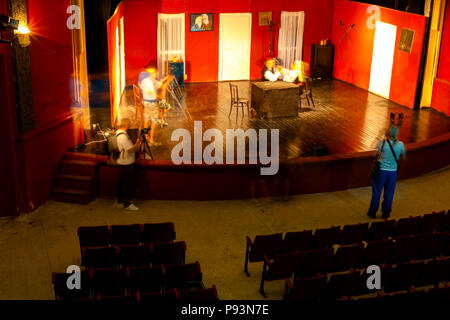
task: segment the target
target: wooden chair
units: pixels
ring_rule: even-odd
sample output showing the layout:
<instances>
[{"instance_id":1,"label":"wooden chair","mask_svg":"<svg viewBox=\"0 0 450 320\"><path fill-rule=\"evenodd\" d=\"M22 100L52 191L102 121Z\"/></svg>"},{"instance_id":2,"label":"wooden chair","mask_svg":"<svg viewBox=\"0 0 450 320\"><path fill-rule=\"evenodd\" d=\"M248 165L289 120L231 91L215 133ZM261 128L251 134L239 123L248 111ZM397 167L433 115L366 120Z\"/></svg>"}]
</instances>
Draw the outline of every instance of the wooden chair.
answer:
<instances>
[{"instance_id":1,"label":"wooden chair","mask_svg":"<svg viewBox=\"0 0 450 320\"><path fill-rule=\"evenodd\" d=\"M231 99L229 117L230 117L232 112L233 106L239 108L241 105L243 117L245 115L244 112L244 105L248 106L247 107L248 115L250 115L249 99L239 98L238 87L237 85L229 83L230 87ZM237 117L238 115L238 109L235 110L237 110L236 115Z\"/></svg>"},{"instance_id":2,"label":"wooden chair","mask_svg":"<svg viewBox=\"0 0 450 320\"><path fill-rule=\"evenodd\" d=\"M306 77L305 75L304 79L305 81L300 96L300 111L301 109L301 101L303 97L306 97L308 105L309 106L310 105L310 101L309 101L310 99L315 109L315 104L312 95L312 80L310 77Z\"/></svg>"}]
</instances>

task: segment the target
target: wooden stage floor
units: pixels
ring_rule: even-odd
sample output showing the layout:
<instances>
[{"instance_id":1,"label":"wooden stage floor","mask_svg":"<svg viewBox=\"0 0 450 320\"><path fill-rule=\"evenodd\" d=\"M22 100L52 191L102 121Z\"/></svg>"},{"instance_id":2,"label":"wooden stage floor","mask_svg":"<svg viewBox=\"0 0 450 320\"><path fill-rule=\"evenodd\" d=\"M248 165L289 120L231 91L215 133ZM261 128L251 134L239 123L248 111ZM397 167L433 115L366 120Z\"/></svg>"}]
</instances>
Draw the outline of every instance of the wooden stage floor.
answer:
<instances>
[{"instance_id":1,"label":"wooden stage floor","mask_svg":"<svg viewBox=\"0 0 450 320\"><path fill-rule=\"evenodd\" d=\"M172 131L179 128L187 129L193 137L194 121L202 121L203 132L212 128L220 130L225 136L225 129L279 129L280 145L280 159L291 159L310 155L309 144L316 141L327 146L330 154L352 153L373 150L389 123L390 112L404 113L404 119L398 138L406 144L423 141L449 132L450 126L450 118L432 109L412 110L356 87L336 80L313 81L313 95L315 102L315 108L307 105L306 99L302 100L302 111L295 117L270 120L252 118L248 116L246 110L244 118L239 108L239 117L236 117L236 107L229 119L230 97L229 82L197 83L185 84L185 105L192 119L187 119L171 111L166 120L170 126L157 129L155 140L163 144L152 149L155 160L170 160L172 148L179 142L171 142ZM240 97L250 98L251 81L236 81L239 87ZM210 142L204 142L203 148Z\"/></svg>"}]
</instances>

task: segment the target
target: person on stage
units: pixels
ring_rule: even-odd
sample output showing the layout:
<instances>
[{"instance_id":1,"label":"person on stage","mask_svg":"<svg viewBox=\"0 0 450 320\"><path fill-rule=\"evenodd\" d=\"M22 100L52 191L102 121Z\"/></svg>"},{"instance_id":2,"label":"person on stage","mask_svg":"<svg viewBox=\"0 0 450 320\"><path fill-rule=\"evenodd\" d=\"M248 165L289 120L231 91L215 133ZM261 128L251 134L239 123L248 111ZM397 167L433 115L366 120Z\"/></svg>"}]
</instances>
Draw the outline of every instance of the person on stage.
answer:
<instances>
[{"instance_id":1,"label":"person on stage","mask_svg":"<svg viewBox=\"0 0 450 320\"><path fill-rule=\"evenodd\" d=\"M275 82L274 81L280 80L282 75L281 72L282 68L280 67L276 67L275 64L275 60L271 58L270 58L266 60L265 65L262 72L263 76L263 80Z\"/></svg>"},{"instance_id":2,"label":"person on stage","mask_svg":"<svg viewBox=\"0 0 450 320\"><path fill-rule=\"evenodd\" d=\"M157 78L158 72L156 67L152 66L148 66L139 74L139 82L138 84L142 92L143 103L144 127L146 128L151 127L150 131L149 146L157 146L161 144L154 141L154 138L156 126L159 122L163 126L167 125L163 118L161 119L160 115L159 100L164 95L165 87L172 76L168 76L160 81Z\"/></svg>"},{"instance_id":3,"label":"person on stage","mask_svg":"<svg viewBox=\"0 0 450 320\"><path fill-rule=\"evenodd\" d=\"M382 206L382 219L388 219L392 210L392 205L397 178L398 162L400 155L406 160L406 154L403 142L397 140L397 136L399 130L397 126L391 125L386 135L386 138L379 142L377 149L378 169L375 170L373 174L372 197L369 210L368 210L367 215L372 218L376 218L376 214L378 210L382 191L384 190Z\"/></svg>"},{"instance_id":4,"label":"person on stage","mask_svg":"<svg viewBox=\"0 0 450 320\"><path fill-rule=\"evenodd\" d=\"M213 27L209 19L208 14L202 14L202 20L201 29L204 31L209 31L213 30Z\"/></svg>"}]
</instances>

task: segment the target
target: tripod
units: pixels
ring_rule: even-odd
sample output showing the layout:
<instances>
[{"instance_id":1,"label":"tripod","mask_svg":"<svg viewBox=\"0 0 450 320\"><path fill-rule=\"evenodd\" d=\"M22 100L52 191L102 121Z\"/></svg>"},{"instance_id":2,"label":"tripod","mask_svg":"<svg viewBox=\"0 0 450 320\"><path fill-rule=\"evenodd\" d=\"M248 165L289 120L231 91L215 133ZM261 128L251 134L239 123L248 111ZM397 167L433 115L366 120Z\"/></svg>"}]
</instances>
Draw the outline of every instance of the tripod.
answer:
<instances>
[{"instance_id":1,"label":"tripod","mask_svg":"<svg viewBox=\"0 0 450 320\"><path fill-rule=\"evenodd\" d=\"M144 133L142 134L141 135L142 140L138 151L139 156L143 151L144 159L146 159L146 154L147 152L150 156L151 160L154 160L152 153L145 134Z\"/></svg>"}]
</instances>

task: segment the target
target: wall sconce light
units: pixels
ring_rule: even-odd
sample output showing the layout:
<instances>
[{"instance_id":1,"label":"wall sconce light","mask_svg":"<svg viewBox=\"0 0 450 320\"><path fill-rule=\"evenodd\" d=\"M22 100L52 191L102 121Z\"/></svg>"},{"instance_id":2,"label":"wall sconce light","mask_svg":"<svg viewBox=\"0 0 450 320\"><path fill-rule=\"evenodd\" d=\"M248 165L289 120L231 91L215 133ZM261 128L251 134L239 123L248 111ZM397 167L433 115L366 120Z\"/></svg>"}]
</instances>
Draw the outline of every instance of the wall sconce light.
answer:
<instances>
[{"instance_id":1,"label":"wall sconce light","mask_svg":"<svg viewBox=\"0 0 450 320\"><path fill-rule=\"evenodd\" d=\"M20 45L23 47L26 47L30 45L30 40L29 36L30 32L29 28L23 23L18 20L12 19L11 17L4 15L0 15L0 43L11 43L17 37ZM5 31L10 32L10 38L6 40L3 36Z\"/></svg>"},{"instance_id":2,"label":"wall sconce light","mask_svg":"<svg viewBox=\"0 0 450 320\"><path fill-rule=\"evenodd\" d=\"M25 24L21 23L20 23L17 30L15 30L15 32L18 38L18 41L21 47L28 47L30 44L30 36L29 38L30 31L28 27Z\"/></svg>"}]
</instances>

